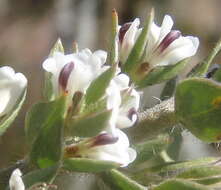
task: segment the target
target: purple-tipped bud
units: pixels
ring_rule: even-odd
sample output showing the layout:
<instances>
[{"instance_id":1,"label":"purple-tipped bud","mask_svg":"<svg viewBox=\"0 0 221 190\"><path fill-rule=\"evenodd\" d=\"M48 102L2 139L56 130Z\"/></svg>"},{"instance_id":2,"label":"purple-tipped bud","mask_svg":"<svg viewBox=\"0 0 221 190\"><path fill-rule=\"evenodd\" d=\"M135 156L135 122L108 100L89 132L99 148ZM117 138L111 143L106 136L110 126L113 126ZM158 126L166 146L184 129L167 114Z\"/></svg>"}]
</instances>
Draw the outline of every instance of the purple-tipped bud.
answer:
<instances>
[{"instance_id":1,"label":"purple-tipped bud","mask_svg":"<svg viewBox=\"0 0 221 190\"><path fill-rule=\"evenodd\" d=\"M136 112L135 108L131 108L128 113L128 115L127 115L130 120L133 121L133 116L136 115L137 117L137 110Z\"/></svg>"},{"instance_id":2,"label":"purple-tipped bud","mask_svg":"<svg viewBox=\"0 0 221 190\"><path fill-rule=\"evenodd\" d=\"M162 53L173 41L177 39L181 36L181 32L176 30L172 30L174 31L171 31L166 35L157 48L157 50L158 50Z\"/></svg>"},{"instance_id":3,"label":"purple-tipped bud","mask_svg":"<svg viewBox=\"0 0 221 190\"><path fill-rule=\"evenodd\" d=\"M123 24L120 29L119 32L119 38L120 44L122 44L124 37L126 33L130 27L132 23L133 22L130 22Z\"/></svg>"},{"instance_id":4,"label":"purple-tipped bud","mask_svg":"<svg viewBox=\"0 0 221 190\"><path fill-rule=\"evenodd\" d=\"M94 146L100 146L104 145L113 144L117 142L118 141L118 137L115 137L110 134L107 133L103 133L95 137L92 146L91 144L92 148Z\"/></svg>"},{"instance_id":5,"label":"purple-tipped bud","mask_svg":"<svg viewBox=\"0 0 221 190\"><path fill-rule=\"evenodd\" d=\"M58 78L59 84L64 92L65 90L66 92L66 89L69 77L71 73L74 68L74 63L72 62L68 63L62 68L62 69L59 75L59 80Z\"/></svg>"}]
</instances>

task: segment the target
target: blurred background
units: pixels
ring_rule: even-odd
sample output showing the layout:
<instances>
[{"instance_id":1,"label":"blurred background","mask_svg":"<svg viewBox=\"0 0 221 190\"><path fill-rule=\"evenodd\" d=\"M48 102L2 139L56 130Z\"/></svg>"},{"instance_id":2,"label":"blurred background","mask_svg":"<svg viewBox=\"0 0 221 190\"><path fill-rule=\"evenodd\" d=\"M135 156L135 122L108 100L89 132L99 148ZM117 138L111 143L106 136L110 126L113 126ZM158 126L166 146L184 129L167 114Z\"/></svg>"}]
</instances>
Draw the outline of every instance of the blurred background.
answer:
<instances>
[{"instance_id":1,"label":"blurred background","mask_svg":"<svg viewBox=\"0 0 221 190\"><path fill-rule=\"evenodd\" d=\"M10 65L18 72L24 73L28 79L28 90L27 99L19 116L12 126L0 139L0 168L7 166L18 159L23 158L27 151L27 144L25 143L24 128L24 120L25 114L32 104L41 99L42 95L43 77L42 62L48 55L51 48L59 36L65 45L65 52L71 52L73 41L78 41L80 49L88 47L92 50L101 49L107 49L110 30L111 17L111 11L114 7L119 12L119 23L131 21L136 17L140 17L142 22L151 7L155 7L156 17L156 23L161 24L163 18L165 14L170 14L173 18L175 22L174 28L181 30L184 35L191 35L199 37L201 45L197 55L193 60L193 64L203 58L221 36L221 0L215 0L211 1L205 0L116 0L46 0L42 1L36 0L0 0L0 65ZM220 63L220 58L218 57L215 63Z\"/></svg>"}]
</instances>

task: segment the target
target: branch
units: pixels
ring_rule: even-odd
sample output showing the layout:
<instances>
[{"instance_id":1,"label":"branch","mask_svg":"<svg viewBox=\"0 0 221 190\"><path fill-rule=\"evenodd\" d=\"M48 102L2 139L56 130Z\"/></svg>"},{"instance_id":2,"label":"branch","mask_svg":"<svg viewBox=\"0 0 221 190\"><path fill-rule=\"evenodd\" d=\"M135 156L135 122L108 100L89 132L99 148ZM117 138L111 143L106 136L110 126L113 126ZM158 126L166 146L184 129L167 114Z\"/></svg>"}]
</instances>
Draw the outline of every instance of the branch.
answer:
<instances>
[{"instance_id":1,"label":"branch","mask_svg":"<svg viewBox=\"0 0 221 190\"><path fill-rule=\"evenodd\" d=\"M152 108L148 109L145 111L141 113L139 113L138 118L139 116L138 122L135 126L127 129L126 130L130 135L131 140L134 142L140 142L145 139L152 137L158 134L164 130L168 128L170 128L177 124L178 124L178 122L175 116L174 99L175 98L171 98L169 99L164 101L157 105Z\"/></svg>"}]
</instances>

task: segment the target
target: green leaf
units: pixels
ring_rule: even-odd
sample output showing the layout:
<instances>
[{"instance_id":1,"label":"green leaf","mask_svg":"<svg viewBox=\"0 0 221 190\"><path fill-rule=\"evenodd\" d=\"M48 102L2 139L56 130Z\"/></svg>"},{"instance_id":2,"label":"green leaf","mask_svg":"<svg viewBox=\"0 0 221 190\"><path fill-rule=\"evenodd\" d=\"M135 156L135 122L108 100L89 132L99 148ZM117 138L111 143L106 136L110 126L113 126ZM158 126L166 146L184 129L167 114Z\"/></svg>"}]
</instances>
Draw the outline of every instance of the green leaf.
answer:
<instances>
[{"instance_id":1,"label":"green leaf","mask_svg":"<svg viewBox=\"0 0 221 190\"><path fill-rule=\"evenodd\" d=\"M108 171L110 172L105 172L101 177L106 184L112 188L110 189L119 190L147 190L147 188L139 184L135 181L129 178L122 173L118 171L113 169L114 170Z\"/></svg>"},{"instance_id":2,"label":"green leaf","mask_svg":"<svg viewBox=\"0 0 221 190\"><path fill-rule=\"evenodd\" d=\"M113 110L104 110L106 111L101 111L103 112L89 114L77 117L78 118L73 118L68 124L69 135L83 137L90 137L95 136L105 129L110 118L112 111Z\"/></svg>"},{"instance_id":3,"label":"green leaf","mask_svg":"<svg viewBox=\"0 0 221 190\"><path fill-rule=\"evenodd\" d=\"M131 164L136 164L141 163L145 161L149 160L155 156L159 154L164 150L167 149L168 146L172 141L169 136L170 135L160 135L155 139L147 141L146 142L134 145L133 149L134 148L136 150L137 154L136 160Z\"/></svg>"},{"instance_id":4,"label":"green leaf","mask_svg":"<svg viewBox=\"0 0 221 190\"><path fill-rule=\"evenodd\" d=\"M144 79L143 79L138 83L137 84L139 88L144 88L144 87L156 84L161 83L165 81L169 80L173 78L179 73L183 70L186 65L188 61L188 59L184 59L186 60L183 60L174 65L163 66L159 66L154 68L148 73Z\"/></svg>"},{"instance_id":5,"label":"green leaf","mask_svg":"<svg viewBox=\"0 0 221 190\"><path fill-rule=\"evenodd\" d=\"M27 140L30 145L32 145L42 128L45 124L49 118L49 116L53 113L51 112L55 109L57 102L58 101L53 101L51 102L41 102L34 105L31 108L28 112L25 119L25 131Z\"/></svg>"},{"instance_id":6,"label":"green leaf","mask_svg":"<svg viewBox=\"0 0 221 190\"><path fill-rule=\"evenodd\" d=\"M26 89L25 89L21 96L18 100L15 105L9 113L5 116L4 116L0 122L0 136L6 131L9 126L10 128L10 126L17 116L23 104L26 97Z\"/></svg>"},{"instance_id":7,"label":"green leaf","mask_svg":"<svg viewBox=\"0 0 221 190\"><path fill-rule=\"evenodd\" d=\"M193 182L187 180L175 179L172 179L168 180L162 183L156 187L151 189L154 190L179 190L177 189L182 190L209 190L211 189L207 187Z\"/></svg>"},{"instance_id":8,"label":"green leaf","mask_svg":"<svg viewBox=\"0 0 221 190\"><path fill-rule=\"evenodd\" d=\"M86 92L85 98L85 102L86 106L96 102L97 101L102 97L105 93L106 88L108 87L111 80L114 76L116 70L116 66L114 65L108 69L100 75L91 83Z\"/></svg>"},{"instance_id":9,"label":"green leaf","mask_svg":"<svg viewBox=\"0 0 221 190\"><path fill-rule=\"evenodd\" d=\"M66 98L62 97L52 102L47 103L52 108L50 109L47 108L48 111L44 113L45 117L41 116L38 122L39 126L38 130L39 129L38 135L33 144L32 147L30 154L30 161L35 164L39 167L41 168L45 168L55 164L56 163L61 159L62 151L63 125L66 106L65 102ZM34 131L35 131L37 126L33 126L31 125L36 125L32 121L28 127L31 131L30 133ZM38 111L41 110L37 105ZM36 114L38 112L35 112L35 116ZM33 135L35 134L31 134L31 136ZM42 106L45 107L46 105Z\"/></svg>"},{"instance_id":10,"label":"green leaf","mask_svg":"<svg viewBox=\"0 0 221 190\"><path fill-rule=\"evenodd\" d=\"M177 178L188 179L189 179L198 183L206 185L211 185L216 183L220 183L221 181L221 170L220 166L216 166L211 165L207 166L203 166L194 168L191 168L183 172L176 176Z\"/></svg>"},{"instance_id":11,"label":"green leaf","mask_svg":"<svg viewBox=\"0 0 221 190\"><path fill-rule=\"evenodd\" d=\"M115 168L119 167L119 164L115 163L116 162L106 161L101 161L92 159L82 158L68 158L70 159L65 159L63 163L63 168L70 171L79 172L100 172L109 170Z\"/></svg>"},{"instance_id":12,"label":"green leaf","mask_svg":"<svg viewBox=\"0 0 221 190\"><path fill-rule=\"evenodd\" d=\"M221 140L221 129L220 125L221 121L221 85L212 81L208 79L198 78L193 78L182 81L177 87L175 98L175 108L178 119L181 123L197 137L202 140L206 142L216 142Z\"/></svg>"},{"instance_id":13,"label":"green leaf","mask_svg":"<svg viewBox=\"0 0 221 190\"><path fill-rule=\"evenodd\" d=\"M43 95L44 99L48 101L51 101L54 97L53 88L52 79L51 81L52 75L52 73L46 72L45 73L44 86Z\"/></svg>"},{"instance_id":14,"label":"green leaf","mask_svg":"<svg viewBox=\"0 0 221 190\"><path fill-rule=\"evenodd\" d=\"M212 78L216 81L221 82L221 68L219 68L215 73Z\"/></svg>"},{"instance_id":15,"label":"green leaf","mask_svg":"<svg viewBox=\"0 0 221 190\"><path fill-rule=\"evenodd\" d=\"M140 35L139 36L126 61L124 65L123 66L123 71L129 74L132 79L132 80L136 81L136 71L138 67L139 67L141 63L141 59L144 53L146 44L148 40L148 36L150 28L154 18L154 11L152 8L150 15L148 15L148 17Z\"/></svg>"}]
</instances>

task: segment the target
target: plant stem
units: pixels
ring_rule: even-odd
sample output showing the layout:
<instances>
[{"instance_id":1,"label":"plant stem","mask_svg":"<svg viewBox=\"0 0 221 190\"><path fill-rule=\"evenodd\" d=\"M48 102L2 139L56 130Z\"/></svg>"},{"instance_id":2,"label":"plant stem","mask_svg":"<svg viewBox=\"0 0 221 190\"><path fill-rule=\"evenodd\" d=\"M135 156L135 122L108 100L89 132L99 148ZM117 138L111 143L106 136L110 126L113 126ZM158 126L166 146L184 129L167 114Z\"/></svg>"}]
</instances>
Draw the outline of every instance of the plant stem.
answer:
<instances>
[{"instance_id":1,"label":"plant stem","mask_svg":"<svg viewBox=\"0 0 221 190\"><path fill-rule=\"evenodd\" d=\"M171 98L165 101L164 101L157 105L152 108L146 110L138 115L138 123L133 127L126 129L126 131L131 135L129 135L132 141L137 143L154 136L160 133L167 128L171 128L175 125L179 123L178 122L175 116L174 99L175 98Z\"/></svg>"},{"instance_id":2,"label":"plant stem","mask_svg":"<svg viewBox=\"0 0 221 190\"><path fill-rule=\"evenodd\" d=\"M206 58L198 65L194 68L196 70L191 74L189 75L192 77L204 77L208 70L212 62L219 52L220 52L221 48L221 38L216 44L215 46Z\"/></svg>"}]
</instances>

